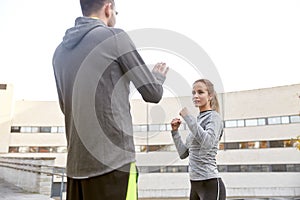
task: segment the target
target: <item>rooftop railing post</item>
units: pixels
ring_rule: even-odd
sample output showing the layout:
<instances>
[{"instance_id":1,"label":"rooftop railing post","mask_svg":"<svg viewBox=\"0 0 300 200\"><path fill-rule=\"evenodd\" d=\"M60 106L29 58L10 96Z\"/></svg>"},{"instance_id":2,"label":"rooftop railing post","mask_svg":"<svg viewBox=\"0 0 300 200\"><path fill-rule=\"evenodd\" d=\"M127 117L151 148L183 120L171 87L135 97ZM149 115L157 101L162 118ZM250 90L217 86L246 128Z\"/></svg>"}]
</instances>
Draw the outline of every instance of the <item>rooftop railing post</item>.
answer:
<instances>
[{"instance_id":1,"label":"rooftop railing post","mask_svg":"<svg viewBox=\"0 0 300 200\"><path fill-rule=\"evenodd\" d=\"M53 190L54 182L54 177L55 169L53 166L52 170L52 174L51 185L51 192L50 197L53 197L54 188Z\"/></svg>"},{"instance_id":2,"label":"rooftop railing post","mask_svg":"<svg viewBox=\"0 0 300 200\"><path fill-rule=\"evenodd\" d=\"M64 184L64 170L62 170L62 173L61 178L62 176L61 182L60 195L60 200L64 199L63 198L63 194Z\"/></svg>"}]
</instances>

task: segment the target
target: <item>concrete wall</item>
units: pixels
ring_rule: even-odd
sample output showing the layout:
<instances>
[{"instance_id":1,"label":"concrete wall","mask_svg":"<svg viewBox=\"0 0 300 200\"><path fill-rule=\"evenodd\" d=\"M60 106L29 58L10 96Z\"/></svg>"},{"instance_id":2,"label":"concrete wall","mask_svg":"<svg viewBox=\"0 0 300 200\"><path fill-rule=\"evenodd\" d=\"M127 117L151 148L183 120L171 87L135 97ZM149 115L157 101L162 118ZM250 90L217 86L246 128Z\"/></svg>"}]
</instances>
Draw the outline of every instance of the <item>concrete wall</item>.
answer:
<instances>
[{"instance_id":1,"label":"concrete wall","mask_svg":"<svg viewBox=\"0 0 300 200\"><path fill-rule=\"evenodd\" d=\"M298 114L300 113L300 101L299 97L300 93L300 83L295 85L284 86L278 87L244 91L226 93L224 94L225 116L224 118L227 120L233 119L237 119L252 118L270 116L276 116Z\"/></svg>"},{"instance_id":2,"label":"concrete wall","mask_svg":"<svg viewBox=\"0 0 300 200\"><path fill-rule=\"evenodd\" d=\"M66 138L65 134L51 133L29 133L25 134L19 133L12 133L10 139L10 146L57 146L67 146Z\"/></svg>"},{"instance_id":3,"label":"concrete wall","mask_svg":"<svg viewBox=\"0 0 300 200\"><path fill-rule=\"evenodd\" d=\"M275 140L279 140L295 138L299 135L300 135L300 126L299 122L294 124L270 125L262 126L249 127L233 128L226 128L225 130L226 142L247 141L254 141Z\"/></svg>"},{"instance_id":4,"label":"concrete wall","mask_svg":"<svg viewBox=\"0 0 300 200\"><path fill-rule=\"evenodd\" d=\"M6 84L6 89L0 89L0 139L0 153L7 153L8 151L9 142L10 136L10 130L12 114L13 100L13 86L8 84Z\"/></svg>"},{"instance_id":5,"label":"concrete wall","mask_svg":"<svg viewBox=\"0 0 300 200\"><path fill-rule=\"evenodd\" d=\"M300 160L300 152L295 148L270 148L268 149L240 149L234 150L218 151L217 159L217 163L220 165L226 165L228 164L233 165L242 164L246 165L257 164L299 164ZM299 187L300 185L300 178L299 180Z\"/></svg>"},{"instance_id":6,"label":"concrete wall","mask_svg":"<svg viewBox=\"0 0 300 200\"><path fill-rule=\"evenodd\" d=\"M50 196L51 190L52 176L41 172L52 172L52 168L47 167L44 165L54 166L54 158L30 158L18 157L20 158L14 157L0 157L0 178L2 178L8 182L13 184L25 190L30 192L34 192Z\"/></svg>"},{"instance_id":7,"label":"concrete wall","mask_svg":"<svg viewBox=\"0 0 300 200\"><path fill-rule=\"evenodd\" d=\"M16 101L16 103L14 109L12 121L13 126L64 126L64 118L59 106L58 102L54 101Z\"/></svg>"},{"instance_id":8,"label":"concrete wall","mask_svg":"<svg viewBox=\"0 0 300 200\"><path fill-rule=\"evenodd\" d=\"M179 113L180 111L183 107L187 107L193 114L196 114L200 111L193 106L191 97L180 97L176 98L172 97L168 98L163 98L160 102L159 104L154 104L150 103L146 104L143 100L139 99L135 99L131 100L131 112L133 119L133 124L147 124L147 122L150 124L162 124L166 123L169 124L173 118L178 117L179 117ZM147 116L147 111L148 113L148 119Z\"/></svg>"},{"instance_id":9,"label":"concrete wall","mask_svg":"<svg viewBox=\"0 0 300 200\"><path fill-rule=\"evenodd\" d=\"M300 188L299 181L300 173L228 173L221 173L222 179L225 185L228 199L266 198L267 199L292 199L300 198ZM190 185L188 173L152 173L150 174L140 174L139 181L139 197L147 199L164 199L171 198L169 199L178 198L186 199L189 195Z\"/></svg>"}]
</instances>

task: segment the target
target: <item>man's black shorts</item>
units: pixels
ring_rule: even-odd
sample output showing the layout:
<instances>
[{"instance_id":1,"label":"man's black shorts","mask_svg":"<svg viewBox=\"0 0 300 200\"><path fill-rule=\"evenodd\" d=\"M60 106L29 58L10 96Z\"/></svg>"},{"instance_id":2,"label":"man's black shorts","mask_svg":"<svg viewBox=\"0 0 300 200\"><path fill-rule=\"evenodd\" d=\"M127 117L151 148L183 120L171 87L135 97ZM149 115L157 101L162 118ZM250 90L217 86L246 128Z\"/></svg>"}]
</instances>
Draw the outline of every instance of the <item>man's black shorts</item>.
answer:
<instances>
[{"instance_id":1,"label":"man's black shorts","mask_svg":"<svg viewBox=\"0 0 300 200\"><path fill-rule=\"evenodd\" d=\"M109 173L102 175L85 179L74 179L68 177L67 182L67 200L137 200L137 189L136 185L137 179L137 173L135 163L131 163Z\"/></svg>"}]
</instances>

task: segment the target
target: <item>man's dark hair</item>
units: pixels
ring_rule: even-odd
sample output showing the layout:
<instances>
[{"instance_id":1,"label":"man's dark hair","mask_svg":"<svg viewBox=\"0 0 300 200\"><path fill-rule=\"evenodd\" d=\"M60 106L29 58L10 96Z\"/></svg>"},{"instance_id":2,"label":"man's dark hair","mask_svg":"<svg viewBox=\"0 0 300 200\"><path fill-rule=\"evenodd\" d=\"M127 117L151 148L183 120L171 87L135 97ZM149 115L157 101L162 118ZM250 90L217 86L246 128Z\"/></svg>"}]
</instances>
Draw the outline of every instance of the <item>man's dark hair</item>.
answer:
<instances>
[{"instance_id":1,"label":"man's dark hair","mask_svg":"<svg viewBox=\"0 0 300 200\"><path fill-rule=\"evenodd\" d=\"M83 16L89 16L93 13L98 11L99 10L103 7L105 3L111 2L113 5L114 7L114 0L80 0L80 3Z\"/></svg>"}]
</instances>

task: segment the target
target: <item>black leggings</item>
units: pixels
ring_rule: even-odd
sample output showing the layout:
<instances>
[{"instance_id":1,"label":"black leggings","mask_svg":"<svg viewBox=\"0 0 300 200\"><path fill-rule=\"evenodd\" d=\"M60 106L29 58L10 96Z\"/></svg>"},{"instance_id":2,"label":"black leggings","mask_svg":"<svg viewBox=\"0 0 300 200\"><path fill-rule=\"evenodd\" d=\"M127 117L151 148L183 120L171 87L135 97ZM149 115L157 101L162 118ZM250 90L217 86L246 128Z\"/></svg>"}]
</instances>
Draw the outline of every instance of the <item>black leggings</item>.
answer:
<instances>
[{"instance_id":1,"label":"black leggings","mask_svg":"<svg viewBox=\"0 0 300 200\"><path fill-rule=\"evenodd\" d=\"M225 200L226 198L226 191L225 186L221 178L214 178L212 179L205 180L199 181L191 181L191 185L190 200Z\"/></svg>"}]
</instances>

